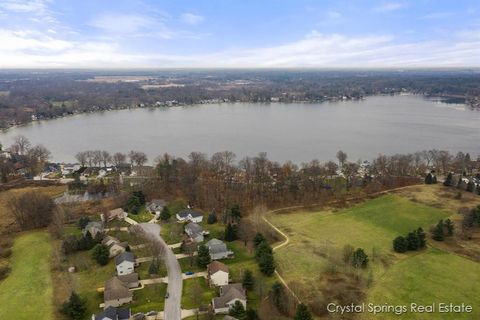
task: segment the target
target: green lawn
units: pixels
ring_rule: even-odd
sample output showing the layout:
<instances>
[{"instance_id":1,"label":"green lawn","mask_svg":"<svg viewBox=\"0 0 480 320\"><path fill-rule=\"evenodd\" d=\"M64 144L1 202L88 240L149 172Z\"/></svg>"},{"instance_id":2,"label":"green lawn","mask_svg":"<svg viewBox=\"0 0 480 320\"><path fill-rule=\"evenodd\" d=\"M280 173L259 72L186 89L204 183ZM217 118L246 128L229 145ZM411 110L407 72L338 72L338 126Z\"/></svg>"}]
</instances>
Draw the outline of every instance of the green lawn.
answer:
<instances>
[{"instance_id":1,"label":"green lawn","mask_svg":"<svg viewBox=\"0 0 480 320\"><path fill-rule=\"evenodd\" d=\"M128 216L130 218L134 220L139 223L142 223L150 221L155 216L150 213L143 207L142 208L138 213L139 214L133 214L129 213Z\"/></svg>"},{"instance_id":2,"label":"green lawn","mask_svg":"<svg viewBox=\"0 0 480 320\"><path fill-rule=\"evenodd\" d=\"M187 309L192 309L197 308L201 305L205 306L211 303L213 297L217 296L216 295L215 289L209 287L205 279L203 278L191 278L193 279L183 280L183 288L181 304L182 308Z\"/></svg>"},{"instance_id":3,"label":"green lawn","mask_svg":"<svg viewBox=\"0 0 480 320\"><path fill-rule=\"evenodd\" d=\"M275 255L281 273L288 279L299 280L307 282L311 281L318 273L326 268L326 261L325 257L334 254L340 254L344 245L349 244L355 247L362 247L370 256L373 250L380 255L389 255L393 253L391 248L393 239L421 226L427 231L429 226L450 215L450 212L445 211L407 200L398 196L386 195L338 212L325 211L309 212L299 212L288 214L271 215L269 218L271 222L285 232L291 238L288 246L279 249Z\"/></svg>"},{"instance_id":4,"label":"green lawn","mask_svg":"<svg viewBox=\"0 0 480 320\"><path fill-rule=\"evenodd\" d=\"M143 312L148 312L153 310L158 311L163 311L164 307L164 301L167 285L165 284L154 284L152 285L147 285L142 289L134 291L133 302L124 306L131 307L132 313Z\"/></svg>"},{"instance_id":5,"label":"green lawn","mask_svg":"<svg viewBox=\"0 0 480 320\"><path fill-rule=\"evenodd\" d=\"M52 303L52 281L50 272L51 240L47 232L43 231L24 233L16 238L13 248L13 253L11 260L12 272L0 285L0 319L30 319L49 320L54 318L54 307Z\"/></svg>"},{"instance_id":6,"label":"green lawn","mask_svg":"<svg viewBox=\"0 0 480 320\"><path fill-rule=\"evenodd\" d=\"M415 314L409 313L398 317L390 314L378 315L374 319L480 319L480 311L478 303L480 299L480 264L452 254L444 252L438 249L430 249L425 253L412 256L397 263L393 266L380 278L374 281L374 287L369 291L368 302L379 304L411 305L410 303L424 304L439 303L450 303L459 304L464 303L473 305L474 312L470 314ZM364 319L371 319L369 315L365 315Z\"/></svg>"}]
</instances>

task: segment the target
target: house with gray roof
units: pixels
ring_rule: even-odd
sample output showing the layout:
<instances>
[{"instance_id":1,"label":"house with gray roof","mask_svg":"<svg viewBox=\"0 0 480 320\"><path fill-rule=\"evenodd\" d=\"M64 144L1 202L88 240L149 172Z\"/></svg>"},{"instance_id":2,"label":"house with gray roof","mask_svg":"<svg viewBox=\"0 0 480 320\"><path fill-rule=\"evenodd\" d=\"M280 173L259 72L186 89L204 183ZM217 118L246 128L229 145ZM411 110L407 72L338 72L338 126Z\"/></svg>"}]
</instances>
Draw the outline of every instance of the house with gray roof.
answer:
<instances>
[{"instance_id":1,"label":"house with gray roof","mask_svg":"<svg viewBox=\"0 0 480 320\"><path fill-rule=\"evenodd\" d=\"M126 251L122 253L115 257L115 262L117 273L118 276L129 274L134 272L135 258L133 254L133 253Z\"/></svg>"},{"instance_id":2,"label":"house with gray roof","mask_svg":"<svg viewBox=\"0 0 480 320\"><path fill-rule=\"evenodd\" d=\"M204 244L208 247L211 259L212 260L218 260L227 258L233 256L233 251L229 250L228 249L226 244L222 241L215 238L214 238L210 240Z\"/></svg>"},{"instance_id":3,"label":"house with gray roof","mask_svg":"<svg viewBox=\"0 0 480 320\"><path fill-rule=\"evenodd\" d=\"M189 208L184 210L183 210L176 214L176 217L179 222L183 222L188 221L192 222L199 223L203 221L203 215L202 213Z\"/></svg>"},{"instance_id":4,"label":"house with gray roof","mask_svg":"<svg viewBox=\"0 0 480 320\"><path fill-rule=\"evenodd\" d=\"M167 202L163 199L153 199L153 200L147 203L146 206L146 210L152 214L160 214L163 209L167 204Z\"/></svg>"},{"instance_id":5,"label":"house with gray roof","mask_svg":"<svg viewBox=\"0 0 480 320\"><path fill-rule=\"evenodd\" d=\"M245 289L244 290L241 283L234 283L236 284L231 284L223 286L220 286L220 296L212 299L212 306L215 314L227 314L232 306L234 305L236 301L240 301L246 310L247 305L247 301Z\"/></svg>"},{"instance_id":6,"label":"house with gray roof","mask_svg":"<svg viewBox=\"0 0 480 320\"><path fill-rule=\"evenodd\" d=\"M204 237L203 232L204 234L202 227L196 223L192 222L189 222L185 227L185 233L189 236L191 240L197 242L197 243L202 242L204 241Z\"/></svg>"},{"instance_id":7,"label":"house with gray roof","mask_svg":"<svg viewBox=\"0 0 480 320\"><path fill-rule=\"evenodd\" d=\"M130 309L117 308L115 307L109 306L102 312L97 314L92 315L92 320L126 320L130 319L131 315Z\"/></svg>"},{"instance_id":8,"label":"house with gray roof","mask_svg":"<svg viewBox=\"0 0 480 320\"><path fill-rule=\"evenodd\" d=\"M125 284L117 277L114 277L109 280L105 282L104 295L104 302L105 308L112 307L118 307L124 304L131 302L133 298L133 294Z\"/></svg>"},{"instance_id":9,"label":"house with gray roof","mask_svg":"<svg viewBox=\"0 0 480 320\"><path fill-rule=\"evenodd\" d=\"M91 235L93 239L94 238L98 235L96 234L103 234L104 232L104 227L102 222L98 221L90 221L85 227L82 232L84 236L85 235L86 235L88 231Z\"/></svg>"}]
</instances>

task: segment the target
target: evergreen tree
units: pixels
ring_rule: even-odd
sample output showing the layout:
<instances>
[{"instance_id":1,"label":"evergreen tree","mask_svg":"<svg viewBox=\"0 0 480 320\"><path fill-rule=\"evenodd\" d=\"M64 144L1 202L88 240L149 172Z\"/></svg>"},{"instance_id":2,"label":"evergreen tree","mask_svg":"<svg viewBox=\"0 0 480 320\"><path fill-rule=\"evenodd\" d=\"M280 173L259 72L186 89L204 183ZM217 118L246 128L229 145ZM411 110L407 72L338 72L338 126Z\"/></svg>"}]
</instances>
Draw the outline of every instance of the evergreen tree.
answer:
<instances>
[{"instance_id":1,"label":"evergreen tree","mask_svg":"<svg viewBox=\"0 0 480 320\"><path fill-rule=\"evenodd\" d=\"M406 252L408 249L408 241L403 236L399 236L393 240L393 248L395 252L402 253Z\"/></svg>"},{"instance_id":2,"label":"evergreen tree","mask_svg":"<svg viewBox=\"0 0 480 320\"><path fill-rule=\"evenodd\" d=\"M356 249L358 250L355 250L352 256L352 264L355 268L366 267L368 263L368 257L364 250L360 248Z\"/></svg>"},{"instance_id":3,"label":"evergreen tree","mask_svg":"<svg viewBox=\"0 0 480 320\"><path fill-rule=\"evenodd\" d=\"M210 258L209 250L207 246L203 244L201 244L198 248L197 265L202 268L206 268L211 261L211 256Z\"/></svg>"},{"instance_id":4,"label":"evergreen tree","mask_svg":"<svg viewBox=\"0 0 480 320\"><path fill-rule=\"evenodd\" d=\"M240 207L238 204L235 204L230 210L230 215L234 221L238 222L241 219L242 215Z\"/></svg>"},{"instance_id":5,"label":"evergreen tree","mask_svg":"<svg viewBox=\"0 0 480 320\"><path fill-rule=\"evenodd\" d=\"M145 205L146 201L145 196L143 192L143 191L139 190L141 191L135 191L131 194L134 194L132 195L138 198L140 205L141 206Z\"/></svg>"},{"instance_id":6,"label":"evergreen tree","mask_svg":"<svg viewBox=\"0 0 480 320\"><path fill-rule=\"evenodd\" d=\"M133 195L129 197L125 210L126 211L133 214L138 214L139 211L141 207L141 203L139 198L137 196Z\"/></svg>"},{"instance_id":7,"label":"evergreen tree","mask_svg":"<svg viewBox=\"0 0 480 320\"><path fill-rule=\"evenodd\" d=\"M466 190L466 191L470 192L474 192L475 190L475 183L471 180L467 183Z\"/></svg>"},{"instance_id":8,"label":"evergreen tree","mask_svg":"<svg viewBox=\"0 0 480 320\"><path fill-rule=\"evenodd\" d=\"M160 219L164 221L168 221L171 217L171 214L169 209L168 206L165 206L162 210L160 214Z\"/></svg>"},{"instance_id":9,"label":"evergreen tree","mask_svg":"<svg viewBox=\"0 0 480 320\"><path fill-rule=\"evenodd\" d=\"M87 309L85 300L80 297L79 295L74 292L72 292L70 296L69 300L64 303L63 304L61 308L61 312L66 316L71 319L76 320L81 320L85 317Z\"/></svg>"},{"instance_id":10,"label":"evergreen tree","mask_svg":"<svg viewBox=\"0 0 480 320\"><path fill-rule=\"evenodd\" d=\"M313 318L308 308L305 304L301 303L297 306L297 308L296 313L294 319L295 320L313 320Z\"/></svg>"},{"instance_id":11,"label":"evergreen tree","mask_svg":"<svg viewBox=\"0 0 480 320\"><path fill-rule=\"evenodd\" d=\"M255 247L258 247L262 242L266 242L266 239L261 233L257 233L254 238L253 241Z\"/></svg>"},{"instance_id":12,"label":"evergreen tree","mask_svg":"<svg viewBox=\"0 0 480 320\"><path fill-rule=\"evenodd\" d=\"M454 231L454 226L451 220L450 219L446 219L444 225L447 231L447 236L452 236Z\"/></svg>"},{"instance_id":13,"label":"evergreen tree","mask_svg":"<svg viewBox=\"0 0 480 320\"><path fill-rule=\"evenodd\" d=\"M446 179L443 184L445 186L450 187L448 186L453 186L453 176L451 172L449 172Z\"/></svg>"},{"instance_id":14,"label":"evergreen tree","mask_svg":"<svg viewBox=\"0 0 480 320\"><path fill-rule=\"evenodd\" d=\"M440 220L437 225L436 225L432 231L432 238L437 241L443 241L444 239L444 225L443 220Z\"/></svg>"},{"instance_id":15,"label":"evergreen tree","mask_svg":"<svg viewBox=\"0 0 480 320\"><path fill-rule=\"evenodd\" d=\"M240 320L245 320L246 316L246 312L244 307L242 303L238 300L236 300L234 304L230 309L229 311L229 315L236 318Z\"/></svg>"},{"instance_id":16,"label":"evergreen tree","mask_svg":"<svg viewBox=\"0 0 480 320\"><path fill-rule=\"evenodd\" d=\"M254 280L252 271L248 269L246 269L243 275L242 282L242 284L245 289L249 290L253 289L254 284Z\"/></svg>"},{"instance_id":17,"label":"evergreen tree","mask_svg":"<svg viewBox=\"0 0 480 320\"><path fill-rule=\"evenodd\" d=\"M255 256L258 262L260 258L265 254L273 254L273 251L269 244L266 242L262 242L261 244L256 247Z\"/></svg>"},{"instance_id":18,"label":"evergreen tree","mask_svg":"<svg viewBox=\"0 0 480 320\"><path fill-rule=\"evenodd\" d=\"M80 229L84 229L89 222L91 221L89 217L85 216L81 216L83 217L80 217L78 221L78 225Z\"/></svg>"},{"instance_id":19,"label":"evergreen tree","mask_svg":"<svg viewBox=\"0 0 480 320\"><path fill-rule=\"evenodd\" d=\"M159 271L159 265L157 259L153 259L149 267L148 271L150 275L157 275Z\"/></svg>"},{"instance_id":20,"label":"evergreen tree","mask_svg":"<svg viewBox=\"0 0 480 320\"><path fill-rule=\"evenodd\" d=\"M430 173L428 173L425 178L425 184L431 184L435 183L432 181L434 181L433 178L434 176Z\"/></svg>"},{"instance_id":21,"label":"evergreen tree","mask_svg":"<svg viewBox=\"0 0 480 320\"><path fill-rule=\"evenodd\" d=\"M261 272L266 275L269 276L273 275L273 274L275 270L275 264L273 256L273 254L269 254L265 253L260 257L258 261L259 267Z\"/></svg>"},{"instance_id":22,"label":"evergreen tree","mask_svg":"<svg viewBox=\"0 0 480 320\"><path fill-rule=\"evenodd\" d=\"M272 302L279 310L283 310L284 306L285 297L285 293L283 285L280 282L276 281L272 286L271 294Z\"/></svg>"},{"instance_id":23,"label":"evergreen tree","mask_svg":"<svg viewBox=\"0 0 480 320\"><path fill-rule=\"evenodd\" d=\"M421 227L419 227L416 232L418 240L418 248L424 248L426 245L426 235L424 231Z\"/></svg>"},{"instance_id":24,"label":"evergreen tree","mask_svg":"<svg viewBox=\"0 0 480 320\"><path fill-rule=\"evenodd\" d=\"M225 229L225 240L229 242L233 241L237 239L236 229L234 227L231 223L228 223Z\"/></svg>"},{"instance_id":25,"label":"evergreen tree","mask_svg":"<svg viewBox=\"0 0 480 320\"><path fill-rule=\"evenodd\" d=\"M96 261L101 265L105 265L108 263L109 259L109 251L108 247L102 244L97 244L94 248L92 254L92 258Z\"/></svg>"},{"instance_id":26,"label":"evergreen tree","mask_svg":"<svg viewBox=\"0 0 480 320\"><path fill-rule=\"evenodd\" d=\"M417 250L419 246L419 242L418 237L416 232L412 232L408 233L407 237L408 247L407 245L408 250L413 251Z\"/></svg>"},{"instance_id":27,"label":"evergreen tree","mask_svg":"<svg viewBox=\"0 0 480 320\"><path fill-rule=\"evenodd\" d=\"M209 224L213 224L217 222L218 220L215 210L214 210L208 215L207 222Z\"/></svg>"}]
</instances>

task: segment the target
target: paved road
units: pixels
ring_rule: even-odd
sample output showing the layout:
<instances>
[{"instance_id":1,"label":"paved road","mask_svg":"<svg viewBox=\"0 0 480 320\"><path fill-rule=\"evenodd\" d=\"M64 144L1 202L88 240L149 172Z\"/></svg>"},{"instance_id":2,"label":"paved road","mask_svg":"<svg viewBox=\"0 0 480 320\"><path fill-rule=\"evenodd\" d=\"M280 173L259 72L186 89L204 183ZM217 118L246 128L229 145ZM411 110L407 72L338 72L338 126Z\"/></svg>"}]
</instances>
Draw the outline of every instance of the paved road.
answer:
<instances>
[{"instance_id":1,"label":"paved road","mask_svg":"<svg viewBox=\"0 0 480 320\"><path fill-rule=\"evenodd\" d=\"M142 223L138 225L149 235L159 242L165 249L165 259L168 275L168 284L167 291L169 294L169 298L165 300L164 319L173 320L181 320L181 311L182 281L182 275L180 266L172 250L169 248L160 235L160 227L158 224L148 223Z\"/></svg>"}]
</instances>

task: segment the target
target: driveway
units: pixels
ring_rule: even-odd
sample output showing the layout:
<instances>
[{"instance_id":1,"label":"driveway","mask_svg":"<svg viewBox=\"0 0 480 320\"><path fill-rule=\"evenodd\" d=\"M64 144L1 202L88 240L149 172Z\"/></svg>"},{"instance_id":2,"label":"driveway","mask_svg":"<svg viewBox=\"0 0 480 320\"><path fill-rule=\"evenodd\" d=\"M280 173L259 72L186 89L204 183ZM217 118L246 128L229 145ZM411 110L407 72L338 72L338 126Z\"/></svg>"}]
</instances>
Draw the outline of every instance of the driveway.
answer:
<instances>
[{"instance_id":1,"label":"driveway","mask_svg":"<svg viewBox=\"0 0 480 320\"><path fill-rule=\"evenodd\" d=\"M167 291L169 294L169 298L165 300L164 319L173 320L181 320L181 311L182 281L182 275L180 266L172 250L169 248L160 235L160 227L158 224L148 223L142 223L138 225L143 229L145 233L151 236L161 244L165 249L165 262L168 274L168 284Z\"/></svg>"}]
</instances>

